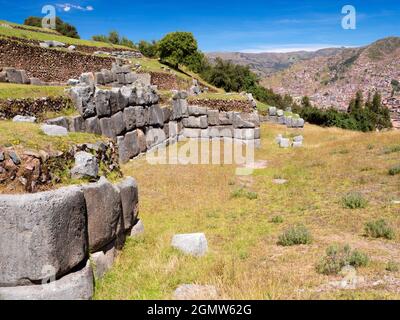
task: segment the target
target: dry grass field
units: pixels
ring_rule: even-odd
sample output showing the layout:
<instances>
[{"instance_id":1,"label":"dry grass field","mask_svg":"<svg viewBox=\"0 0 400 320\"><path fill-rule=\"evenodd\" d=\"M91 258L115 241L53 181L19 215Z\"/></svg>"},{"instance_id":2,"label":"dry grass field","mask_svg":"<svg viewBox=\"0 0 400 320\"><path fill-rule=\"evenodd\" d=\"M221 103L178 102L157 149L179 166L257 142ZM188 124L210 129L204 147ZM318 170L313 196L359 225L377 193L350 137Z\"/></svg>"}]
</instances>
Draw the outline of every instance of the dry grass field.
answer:
<instances>
[{"instance_id":1,"label":"dry grass field","mask_svg":"<svg viewBox=\"0 0 400 320\"><path fill-rule=\"evenodd\" d=\"M135 160L123 167L124 173L137 178L140 191L140 216L146 226L145 236L128 242L113 268L96 287L96 299L172 299L173 292L179 285L192 283L216 285L222 299L400 299L400 271L386 271L388 263L400 263L400 179L400 175L389 176L389 169L400 163L400 131L383 133L359 133L332 128L326 129L309 125L302 132L270 124L262 126L262 148L256 151L256 160L268 160L268 168L254 171L244 184L247 191L253 192L251 197L233 197L244 183L236 175L236 165L150 165L143 159ZM356 269L361 279L354 288L339 289L331 283L344 278L335 274L328 276L317 273L316 266L325 254L326 248L333 244L348 245L369 255L369 265ZM205 232L209 245L209 253L203 258L186 257L170 247L171 238L175 233ZM279 235L290 227L300 223L307 227L312 237L311 244L286 247L277 245ZM364 224L379 218L385 219L395 232L395 238L391 240L370 238L364 235ZM293 135L300 132L305 138L304 148L280 150L273 140L278 133ZM359 192L368 202L364 209L347 209L341 199L350 192ZM287 185L277 185L272 182L276 178L288 179ZM274 223L272 219L279 216L282 223Z\"/></svg>"}]
</instances>

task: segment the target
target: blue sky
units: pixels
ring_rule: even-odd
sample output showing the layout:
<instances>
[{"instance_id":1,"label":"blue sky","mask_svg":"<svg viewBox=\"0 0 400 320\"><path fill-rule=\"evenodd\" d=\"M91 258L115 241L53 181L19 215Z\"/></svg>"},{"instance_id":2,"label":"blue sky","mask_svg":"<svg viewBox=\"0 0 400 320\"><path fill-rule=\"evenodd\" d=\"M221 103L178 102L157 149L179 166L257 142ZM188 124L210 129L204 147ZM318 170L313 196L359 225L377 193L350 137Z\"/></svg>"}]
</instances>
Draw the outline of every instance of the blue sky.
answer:
<instances>
[{"instance_id":1,"label":"blue sky","mask_svg":"<svg viewBox=\"0 0 400 320\"><path fill-rule=\"evenodd\" d=\"M42 5L57 5L57 13L62 19L76 25L82 38L88 39L95 34L103 34L114 29L136 42L142 39L149 40L161 38L165 34L172 31L192 31L198 40L200 49L204 51L236 51L251 52L274 51L290 51L300 49L309 50L335 46L358 46L367 44L384 37L400 35L400 0L349 0L345 1L325 0L265 0L261 1L213 0L184 1L180 0L148 1L139 1L65 0L28 0L24 1L18 0L11 1L0 0L1 11L0 19L23 23L24 18L31 15L41 16ZM357 11L357 30L345 30L341 28L342 10L343 5L353 5Z\"/></svg>"}]
</instances>

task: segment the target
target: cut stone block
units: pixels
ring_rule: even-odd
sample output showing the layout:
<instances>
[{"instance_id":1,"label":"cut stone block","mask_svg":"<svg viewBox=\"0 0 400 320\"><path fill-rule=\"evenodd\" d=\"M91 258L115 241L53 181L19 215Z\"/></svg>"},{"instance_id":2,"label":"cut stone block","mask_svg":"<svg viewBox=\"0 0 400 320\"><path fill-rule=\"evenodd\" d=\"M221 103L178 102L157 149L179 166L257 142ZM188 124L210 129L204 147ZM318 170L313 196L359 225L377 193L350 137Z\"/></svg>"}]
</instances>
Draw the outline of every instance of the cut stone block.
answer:
<instances>
[{"instance_id":1,"label":"cut stone block","mask_svg":"<svg viewBox=\"0 0 400 320\"><path fill-rule=\"evenodd\" d=\"M194 234L183 234L175 235L172 240L172 247L176 248L186 254L198 257L204 256L208 250L208 245L207 240L204 233L196 233Z\"/></svg>"},{"instance_id":2,"label":"cut stone block","mask_svg":"<svg viewBox=\"0 0 400 320\"><path fill-rule=\"evenodd\" d=\"M68 134L68 130L64 127L53 125L49 125L45 124L41 126L41 129L45 135L52 136L67 136Z\"/></svg>"},{"instance_id":3,"label":"cut stone block","mask_svg":"<svg viewBox=\"0 0 400 320\"><path fill-rule=\"evenodd\" d=\"M99 171L99 167L98 162L96 157L89 153L85 152L77 152L75 155L75 166L72 168L71 173L72 177L77 179L86 178L84 177L93 178L97 178Z\"/></svg>"},{"instance_id":4,"label":"cut stone block","mask_svg":"<svg viewBox=\"0 0 400 320\"><path fill-rule=\"evenodd\" d=\"M131 177L127 177L124 181L120 182L117 186L119 188L121 199L123 216L124 220L124 225L125 231L130 230L133 226L133 225L137 218L138 212L138 187L136 181Z\"/></svg>"},{"instance_id":5,"label":"cut stone block","mask_svg":"<svg viewBox=\"0 0 400 320\"><path fill-rule=\"evenodd\" d=\"M0 255L0 286L8 286L29 284L29 281L40 281L45 278L44 269L52 267L57 277L64 275L84 260L86 256L88 246L86 236L86 206L82 188L73 186L52 191L33 194L5 195L0 196Z\"/></svg>"}]
</instances>

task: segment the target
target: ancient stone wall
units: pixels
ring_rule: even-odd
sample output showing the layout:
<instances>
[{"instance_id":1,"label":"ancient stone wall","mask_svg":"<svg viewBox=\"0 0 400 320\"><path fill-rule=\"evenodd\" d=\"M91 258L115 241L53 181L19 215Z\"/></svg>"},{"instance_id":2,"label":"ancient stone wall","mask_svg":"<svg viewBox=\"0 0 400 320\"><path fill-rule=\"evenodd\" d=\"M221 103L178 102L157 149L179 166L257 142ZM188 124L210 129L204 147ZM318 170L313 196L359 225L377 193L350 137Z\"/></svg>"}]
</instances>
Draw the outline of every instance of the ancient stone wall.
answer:
<instances>
[{"instance_id":1,"label":"ancient stone wall","mask_svg":"<svg viewBox=\"0 0 400 320\"><path fill-rule=\"evenodd\" d=\"M92 71L99 71L105 68L110 69L115 59L110 57L101 57L89 55L77 52L71 52L52 49L47 49L37 46L3 38L0 41L0 67L13 67L19 69L25 70L28 78L37 78L46 82L66 82L70 79L79 77L82 73Z\"/></svg>"},{"instance_id":2,"label":"ancient stone wall","mask_svg":"<svg viewBox=\"0 0 400 320\"><path fill-rule=\"evenodd\" d=\"M118 251L123 247L126 237L138 221L138 189L134 178L128 178L115 186L103 177L96 183L79 186L72 186L41 193L17 195L0 195L0 299L47 299L91 299L93 295L93 264L96 275L100 276L97 267L103 270L106 262L109 268ZM88 262L91 255L94 263Z\"/></svg>"},{"instance_id":3,"label":"ancient stone wall","mask_svg":"<svg viewBox=\"0 0 400 320\"><path fill-rule=\"evenodd\" d=\"M289 128L303 128L305 124L305 121L299 115L295 114L290 111L284 111L275 107L270 107L267 112L266 114L261 116L260 119L263 122L267 122L279 124L287 126Z\"/></svg>"},{"instance_id":4,"label":"ancient stone wall","mask_svg":"<svg viewBox=\"0 0 400 320\"><path fill-rule=\"evenodd\" d=\"M71 96L80 115L69 120L71 131L95 133L103 135L112 139L117 142L120 161L123 163L160 145L166 145L172 142L176 142L180 137L185 138L212 139L219 138L223 139L229 138L246 143L253 140L259 143L260 135L260 120L257 112L243 113L231 111L227 112L187 104L188 94L184 91L174 93L172 106L162 108L159 104L159 98L155 87L137 82L133 85L120 88L104 89L97 88L94 84L94 76L86 75L81 77L81 85L71 88Z\"/></svg>"}]
</instances>

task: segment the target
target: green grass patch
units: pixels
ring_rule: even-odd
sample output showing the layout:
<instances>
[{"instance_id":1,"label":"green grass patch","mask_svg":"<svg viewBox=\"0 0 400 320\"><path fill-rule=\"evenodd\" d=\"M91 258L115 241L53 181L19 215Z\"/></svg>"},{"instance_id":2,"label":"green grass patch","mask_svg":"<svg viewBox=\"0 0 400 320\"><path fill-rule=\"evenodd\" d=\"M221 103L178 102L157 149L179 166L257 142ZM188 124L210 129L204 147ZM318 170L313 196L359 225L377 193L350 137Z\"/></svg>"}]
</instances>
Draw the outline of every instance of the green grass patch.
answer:
<instances>
[{"instance_id":1,"label":"green grass patch","mask_svg":"<svg viewBox=\"0 0 400 320\"><path fill-rule=\"evenodd\" d=\"M37 28L30 30L26 26L22 26L24 29L11 28L2 26L0 22L0 36L9 37L14 37L22 39L41 41L51 40L55 40L66 44L86 46L95 47L102 48L100 47L108 48L129 49L127 47L100 42L71 38L58 34L50 34L38 32L42 29ZM14 26L17 24L11 24L7 22L2 22Z\"/></svg>"},{"instance_id":2,"label":"green grass patch","mask_svg":"<svg viewBox=\"0 0 400 320\"><path fill-rule=\"evenodd\" d=\"M284 222L284 218L281 216L275 216L271 218L270 222L276 224L282 224Z\"/></svg>"},{"instance_id":3,"label":"green grass patch","mask_svg":"<svg viewBox=\"0 0 400 320\"><path fill-rule=\"evenodd\" d=\"M309 244L312 242L312 238L310 233L308 229L303 225L299 225L292 227L279 236L278 242L277 244L282 246L286 246L303 245Z\"/></svg>"},{"instance_id":4,"label":"green grass patch","mask_svg":"<svg viewBox=\"0 0 400 320\"><path fill-rule=\"evenodd\" d=\"M398 272L400 269L399 265L396 261L392 260L390 260L387 264L385 270L391 272Z\"/></svg>"},{"instance_id":5,"label":"green grass patch","mask_svg":"<svg viewBox=\"0 0 400 320\"><path fill-rule=\"evenodd\" d=\"M338 274L344 266L352 266L356 268L360 267L367 266L369 262L369 257L364 253L358 250L352 250L349 245L342 246L336 245L331 245L326 251L326 256L320 261L316 267L317 272L326 275Z\"/></svg>"},{"instance_id":6,"label":"green grass patch","mask_svg":"<svg viewBox=\"0 0 400 320\"><path fill-rule=\"evenodd\" d=\"M202 94L194 96L189 96L188 100L190 101L195 100L228 100L243 101L247 101L246 97L239 94L233 93L202 93Z\"/></svg>"},{"instance_id":7,"label":"green grass patch","mask_svg":"<svg viewBox=\"0 0 400 320\"><path fill-rule=\"evenodd\" d=\"M362 194L353 192L346 194L342 199L342 204L344 208L351 209L359 209L366 208L368 204L368 201L364 198Z\"/></svg>"},{"instance_id":8,"label":"green grass patch","mask_svg":"<svg viewBox=\"0 0 400 320\"><path fill-rule=\"evenodd\" d=\"M68 96L64 91L65 87L59 86L39 86L16 84L4 83L0 83L0 99L15 99L36 98L49 97Z\"/></svg>"},{"instance_id":9,"label":"green grass patch","mask_svg":"<svg viewBox=\"0 0 400 320\"><path fill-rule=\"evenodd\" d=\"M378 219L380 220L377 220L366 223L365 228L365 235L369 237L376 238L384 238L390 240L394 239L395 237L395 233L393 228L383 219Z\"/></svg>"},{"instance_id":10,"label":"green grass patch","mask_svg":"<svg viewBox=\"0 0 400 320\"><path fill-rule=\"evenodd\" d=\"M257 193L240 188L241 189L234 190L231 194L231 198L245 198L250 200L254 200L258 198L258 197Z\"/></svg>"},{"instance_id":11,"label":"green grass patch","mask_svg":"<svg viewBox=\"0 0 400 320\"><path fill-rule=\"evenodd\" d=\"M384 154L389 154L393 153L400 152L400 145L392 145L394 146L387 147L383 150Z\"/></svg>"}]
</instances>

